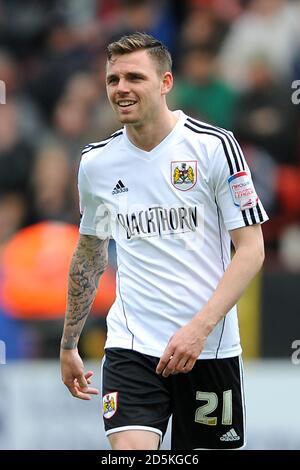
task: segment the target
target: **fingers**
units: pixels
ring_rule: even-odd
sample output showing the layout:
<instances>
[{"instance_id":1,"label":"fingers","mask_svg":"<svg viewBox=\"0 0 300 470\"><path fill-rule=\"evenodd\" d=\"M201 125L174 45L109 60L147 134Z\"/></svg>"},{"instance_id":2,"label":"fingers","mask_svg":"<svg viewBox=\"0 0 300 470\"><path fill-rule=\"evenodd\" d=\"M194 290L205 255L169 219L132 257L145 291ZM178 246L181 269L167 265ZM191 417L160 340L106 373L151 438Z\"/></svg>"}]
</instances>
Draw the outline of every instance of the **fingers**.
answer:
<instances>
[{"instance_id":1,"label":"fingers","mask_svg":"<svg viewBox=\"0 0 300 470\"><path fill-rule=\"evenodd\" d=\"M87 382L88 383L84 386L81 386L78 380L76 378L74 381L75 386L81 391L86 393L97 394L98 394L98 389L89 387L89 383Z\"/></svg>"},{"instance_id":2,"label":"fingers","mask_svg":"<svg viewBox=\"0 0 300 470\"><path fill-rule=\"evenodd\" d=\"M94 374L94 372L92 371L88 371L84 376L87 380L91 378Z\"/></svg>"},{"instance_id":3,"label":"fingers","mask_svg":"<svg viewBox=\"0 0 300 470\"><path fill-rule=\"evenodd\" d=\"M85 375L85 376L87 383L87 384L91 384L92 381L91 378L94 374L94 372L92 371L88 371Z\"/></svg>"},{"instance_id":4,"label":"fingers","mask_svg":"<svg viewBox=\"0 0 300 470\"><path fill-rule=\"evenodd\" d=\"M193 368L195 364L196 360L197 359L191 358L187 361L187 362L184 367L184 370L182 372L186 373L190 372Z\"/></svg>"},{"instance_id":5,"label":"fingers","mask_svg":"<svg viewBox=\"0 0 300 470\"><path fill-rule=\"evenodd\" d=\"M89 384L91 384L91 378L94 374L91 370L84 375L82 375L69 382L66 381L64 382L67 387L72 395L77 398L84 400L90 400L91 398L90 394L91 395L98 395L100 391L96 388L89 387Z\"/></svg>"},{"instance_id":6,"label":"fingers","mask_svg":"<svg viewBox=\"0 0 300 470\"><path fill-rule=\"evenodd\" d=\"M74 384L72 385L67 386L67 387L72 395L76 398L78 398L84 400L89 400L91 399L90 395L88 395L86 391L84 392L80 391L80 389Z\"/></svg>"},{"instance_id":7,"label":"fingers","mask_svg":"<svg viewBox=\"0 0 300 470\"><path fill-rule=\"evenodd\" d=\"M98 389L89 387L88 386L84 387L80 387L78 381L77 382L76 378L72 384L66 384L66 385L70 392L74 397L79 398L84 400L88 400L92 399L90 395L98 395L99 393Z\"/></svg>"},{"instance_id":8,"label":"fingers","mask_svg":"<svg viewBox=\"0 0 300 470\"><path fill-rule=\"evenodd\" d=\"M191 371L197 359L189 357L186 353L183 357L182 354L176 354L176 351L173 355L166 351L161 358L157 366L156 371L157 374L162 374L162 376L166 378L170 375L174 375L178 373L186 373Z\"/></svg>"},{"instance_id":9,"label":"fingers","mask_svg":"<svg viewBox=\"0 0 300 470\"><path fill-rule=\"evenodd\" d=\"M157 374L161 374L165 369L168 364L169 366L169 362L173 360L173 353L168 347L160 359L160 360L157 366L156 371Z\"/></svg>"},{"instance_id":10,"label":"fingers","mask_svg":"<svg viewBox=\"0 0 300 470\"><path fill-rule=\"evenodd\" d=\"M177 361L175 358L175 356L170 356L169 361L166 366L162 373L162 376L166 378L167 377L172 374L172 375L177 373L176 368Z\"/></svg>"},{"instance_id":11,"label":"fingers","mask_svg":"<svg viewBox=\"0 0 300 470\"><path fill-rule=\"evenodd\" d=\"M80 375L82 376L77 377L77 379L76 379L78 383L79 387L84 389L85 388L88 386L88 383L84 375Z\"/></svg>"},{"instance_id":12,"label":"fingers","mask_svg":"<svg viewBox=\"0 0 300 470\"><path fill-rule=\"evenodd\" d=\"M177 367L178 359L179 361L179 356L175 354L171 354L167 351L166 351L161 358L158 364L156 369L156 373L159 374L161 373L163 377L167 377L171 374L175 374L178 373ZM187 361L185 360L184 364Z\"/></svg>"},{"instance_id":13,"label":"fingers","mask_svg":"<svg viewBox=\"0 0 300 470\"><path fill-rule=\"evenodd\" d=\"M188 358L186 357L184 357L180 360L179 360L176 366L176 372L179 373L185 373L187 372L186 367L188 362Z\"/></svg>"}]
</instances>

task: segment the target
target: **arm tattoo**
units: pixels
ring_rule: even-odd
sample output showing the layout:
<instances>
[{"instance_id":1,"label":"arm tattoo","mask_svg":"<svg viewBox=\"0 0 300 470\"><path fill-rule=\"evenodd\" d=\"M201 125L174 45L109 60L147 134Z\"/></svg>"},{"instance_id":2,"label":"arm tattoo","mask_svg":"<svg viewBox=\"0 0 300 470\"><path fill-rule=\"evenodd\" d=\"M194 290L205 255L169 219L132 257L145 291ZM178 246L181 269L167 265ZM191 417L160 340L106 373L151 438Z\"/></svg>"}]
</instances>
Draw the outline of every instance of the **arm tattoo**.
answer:
<instances>
[{"instance_id":1,"label":"arm tattoo","mask_svg":"<svg viewBox=\"0 0 300 470\"><path fill-rule=\"evenodd\" d=\"M107 265L108 259L108 245L109 239L101 240L94 236L80 235L78 244L72 258L69 272L67 308L61 345L62 349L75 349L77 345L83 327L90 310L95 297L100 276L104 271Z\"/></svg>"}]
</instances>

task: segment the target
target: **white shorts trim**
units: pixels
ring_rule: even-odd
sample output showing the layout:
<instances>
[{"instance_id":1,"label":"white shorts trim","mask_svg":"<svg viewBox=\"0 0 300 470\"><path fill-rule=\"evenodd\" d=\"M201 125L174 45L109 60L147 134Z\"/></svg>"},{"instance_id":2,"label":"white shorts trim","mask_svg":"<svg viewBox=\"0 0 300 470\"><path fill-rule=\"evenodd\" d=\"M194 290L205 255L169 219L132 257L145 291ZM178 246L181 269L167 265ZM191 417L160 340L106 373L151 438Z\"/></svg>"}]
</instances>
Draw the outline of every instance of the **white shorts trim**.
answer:
<instances>
[{"instance_id":1,"label":"white shorts trim","mask_svg":"<svg viewBox=\"0 0 300 470\"><path fill-rule=\"evenodd\" d=\"M240 369L240 380L241 392L243 411L243 417L244 437L244 441L243 446L242 446L238 449L241 449L245 447L247 443L247 436L246 417L246 409L245 398L244 379L244 369L242 357L240 355L239 359Z\"/></svg>"},{"instance_id":2,"label":"white shorts trim","mask_svg":"<svg viewBox=\"0 0 300 470\"><path fill-rule=\"evenodd\" d=\"M246 446L246 445L245 441L244 443L241 447L235 448L195 448L192 450L208 450L225 451L238 451L242 449Z\"/></svg>"},{"instance_id":3,"label":"white shorts trim","mask_svg":"<svg viewBox=\"0 0 300 470\"><path fill-rule=\"evenodd\" d=\"M107 432L106 430L106 436L108 436L114 433L119 432L123 432L129 430L142 430L152 432L158 434L160 439L160 446L162 442L162 433L159 429L151 427L145 426L131 425L129 426L123 426L108 430Z\"/></svg>"}]
</instances>

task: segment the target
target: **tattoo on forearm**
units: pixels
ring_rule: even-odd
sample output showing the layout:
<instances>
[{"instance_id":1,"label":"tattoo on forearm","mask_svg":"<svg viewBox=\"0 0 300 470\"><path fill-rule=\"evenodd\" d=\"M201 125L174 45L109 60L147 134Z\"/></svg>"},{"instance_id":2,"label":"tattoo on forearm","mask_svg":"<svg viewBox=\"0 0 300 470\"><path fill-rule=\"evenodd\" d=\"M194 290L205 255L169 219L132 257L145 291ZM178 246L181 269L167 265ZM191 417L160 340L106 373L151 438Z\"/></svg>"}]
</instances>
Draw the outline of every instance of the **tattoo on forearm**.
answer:
<instances>
[{"instance_id":1,"label":"tattoo on forearm","mask_svg":"<svg viewBox=\"0 0 300 470\"><path fill-rule=\"evenodd\" d=\"M108 245L109 239L101 240L96 237L81 234L78 244L71 261L69 275L67 308L61 346L64 349L72 349L76 348L83 327L90 310L95 297L100 276L104 271L107 265L108 259Z\"/></svg>"}]
</instances>

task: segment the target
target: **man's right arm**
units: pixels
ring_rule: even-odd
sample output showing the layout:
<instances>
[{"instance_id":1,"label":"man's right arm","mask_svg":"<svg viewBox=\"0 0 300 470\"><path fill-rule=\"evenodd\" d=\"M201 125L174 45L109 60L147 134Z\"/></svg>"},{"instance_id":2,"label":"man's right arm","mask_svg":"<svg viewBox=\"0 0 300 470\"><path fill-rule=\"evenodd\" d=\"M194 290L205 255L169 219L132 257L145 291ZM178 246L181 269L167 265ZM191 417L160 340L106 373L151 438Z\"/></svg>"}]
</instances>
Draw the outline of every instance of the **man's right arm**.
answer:
<instances>
[{"instance_id":1,"label":"man's right arm","mask_svg":"<svg viewBox=\"0 0 300 470\"><path fill-rule=\"evenodd\" d=\"M80 398L87 399L88 395L83 394L96 393L87 387L90 382L91 373L84 374L83 363L77 351L77 346L81 332L89 313L97 291L98 282L108 263L108 247L109 239L102 240L94 236L84 235L80 235L79 241L72 258L69 273L67 307L63 333L61 343L61 359L62 377L65 384L69 389L73 396Z\"/></svg>"},{"instance_id":2,"label":"man's right arm","mask_svg":"<svg viewBox=\"0 0 300 470\"><path fill-rule=\"evenodd\" d=\"M67 307L63 334L61 344L62 349L76 349L82 329L89 313L97 291L98 282L101 275L107 266L108 260L108 245L109 239L101 240L94 236L84 235L80 235L79 241L72 258L69 273Z\"/></svg>"}]
</instances>

